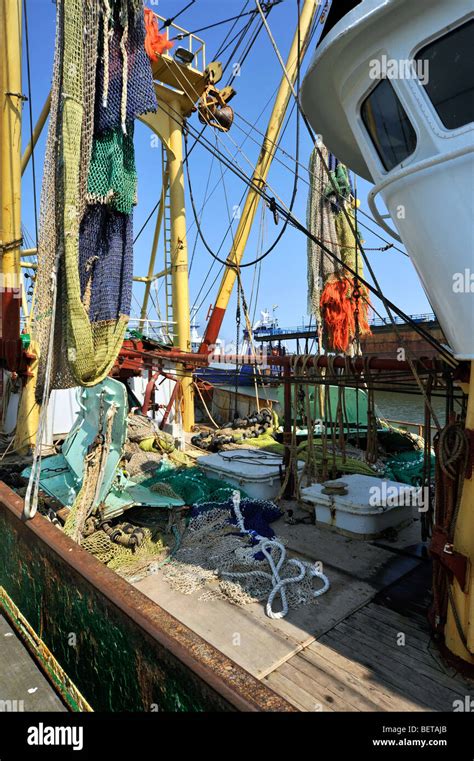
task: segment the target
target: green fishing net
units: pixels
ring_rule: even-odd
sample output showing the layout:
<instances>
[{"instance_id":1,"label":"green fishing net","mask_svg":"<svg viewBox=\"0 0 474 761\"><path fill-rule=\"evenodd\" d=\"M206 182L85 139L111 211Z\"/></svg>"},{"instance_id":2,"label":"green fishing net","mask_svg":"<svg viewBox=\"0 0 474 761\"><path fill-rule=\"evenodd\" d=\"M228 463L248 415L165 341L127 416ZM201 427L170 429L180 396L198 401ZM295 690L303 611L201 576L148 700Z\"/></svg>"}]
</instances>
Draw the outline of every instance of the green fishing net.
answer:
<instances>
[{"instance_id":1,"label":"green fishing net","mask_svg":"<svg viewBox=\"0 0 474 761\"><path fill-rule=\"evenodd\" d=\"M387 462L386 468L384 476L391 480L415 486L422 485L424 473L424 455L423 451L406 451L398 454L390 458ZM431 452L430 459L430 466L431 480L434 481L435 471L435 455Z\"/></svg>"},{"instance_id":2,"label":"green fishing net","mask_svg":"<svg viewBox=\"0 0 474 761\"><path fill-rule=\"evenodd\" d=\"M126 214L130 214L136 201L137 175L136 171L133 138L133 122L127 126L127 134L123 134L121 126L95 136L94 137L87 186L87 197L88 203L107 203L117 211Z\"/></svg>"},{"instance_id":3,"label":"green fishing net","mask_svg":"<svg viewBox=\"0 0 474 761\"><path fill-rule=\"evenodd\" d=\"M141 485L155 490L159 489L158 485L166 485L188 505L192 505L207 502L214 502L219 503L228 501L232 497L235 487L216 479L209 479L200 468L196 467L159 470L152 476L141 481ZM243 498L247 496L243 491L239 489Z\"/></svg>"}]
</instances>

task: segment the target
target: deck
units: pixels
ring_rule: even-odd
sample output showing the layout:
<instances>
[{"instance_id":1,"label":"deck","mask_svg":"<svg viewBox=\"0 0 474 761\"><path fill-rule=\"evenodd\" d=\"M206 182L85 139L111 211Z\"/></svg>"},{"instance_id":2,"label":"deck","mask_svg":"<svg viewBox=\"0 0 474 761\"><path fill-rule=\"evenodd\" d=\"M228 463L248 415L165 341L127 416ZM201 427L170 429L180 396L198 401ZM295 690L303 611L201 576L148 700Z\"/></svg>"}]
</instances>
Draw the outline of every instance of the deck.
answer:
<instances>
[{"instance_id":1,"label":"deck","mask_svg":"<svg viewBox=\"0 0 474 761\"><path fill-rule=\"evenodd\" d=\"M63 712L67 710L65 706L15 633L7 620L0 613L0 712L11 711L40 712Z\"/></svg>"},{"instance_id":2,"label":"deck","mask_svg":"<svg viewBox=\"0 0 474 761\"><path fill-rule=\"evenodd\" d=\"M274 524L275 532L286 541L294 556L313 561L321 560L332 584L329 592L312 604L291 610L285 620L270 620L259 603L238 607L222 599L200 600L201 592L186 596L170 588L159 573L135 583L136 587L226 655L302 711L452 711L454 700L464 700L466 695L474 696L474 683L464 679L444 663L431 639L425 615L429 600L430 564L419 542L419 521L400 531L395 540L363 542L336 534L327 529L305 524L290 525L281 520Z\"/></svg>"}]
</instances>

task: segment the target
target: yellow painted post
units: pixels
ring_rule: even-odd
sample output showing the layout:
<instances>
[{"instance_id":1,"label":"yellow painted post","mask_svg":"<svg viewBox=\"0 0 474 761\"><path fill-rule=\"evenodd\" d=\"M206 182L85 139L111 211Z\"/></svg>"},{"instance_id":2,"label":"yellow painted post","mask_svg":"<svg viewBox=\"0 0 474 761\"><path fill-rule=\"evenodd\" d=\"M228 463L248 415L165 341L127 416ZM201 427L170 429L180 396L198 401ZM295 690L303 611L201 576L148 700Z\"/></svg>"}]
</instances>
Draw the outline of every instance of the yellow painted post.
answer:
<instances>
[{"instance_id":1,"label":"yellow painted post","mask_svg":"<svg viewBox=\"0 0 474 761\"><path fill-rule=\"evenodd\" d=\"M157 218L151 252L149 261L149 265L145 287L144 297L141 311L139 327L141 331L147 316L148 303L153 277L158 244L163 218L167 187L169 180L168 174L163 166L162 181L162 189L159 209L157 214Z\"/></svg>"},{"instance_id":2,"label":"yellow painted post","mask_svg":"<svg viewBox=\"0 0 474 761\"><path fill-rule=\"evenodd\" d=\"M17 0L0 0L0 244L2 281L0 285L2 289L2 331L4 355L8 365L14 366L18 358L20 323L21 276L20 264L21 214L21 113L22 109L21 46L22 23L21 2Z\"/></svg>"},{"instance_id":3,"label":"yellow painted post","mask_svg":"<svg viewBox=\"0 0 474 761\"><path fill-rule=\"evenodd\" d=\"M31 341L28 352L33 359L30 359L29 368L30 376L26 378L24 385L22 388L20 402L17 415L17 423L13 447L14 451L19 454L26 454L36 445L36 436L38 431L40 407L36 401L35 394L38 371L39 357L39 349L38 345L35 341Z\"/></svg>"},{"instance_id":4,"label":"yellow painted post","mask_svg":"<svg viewBox=\"0 0 474 761\"><path fill-rule=\"evenodd\" d=\"M50 111L51 101L51 91L48 95L33 131L32 139L28 144L21 159L21 174L23 175L25 171L34 149L43 129Z\"/></svg>"},{"instance_id":5,"label":"yellow painted post","mask_svg":"<svg viewBox=\"0 0 474 761\"><path fill-rule=\"evenodd\" d=\"M172 101L170 114L174 115L169 117L169 148L168 161L170 192L171 235L171 268L173 303L173 315L174 345L187 352L191 351L190 316L188 269L188 258L186 228L185 201L183 159L183 146L182 123L178 123L175 114L180 112L179 101ZM194 397L192 377L191 372L184 370L183 366L178 365L177 372L181 378L183 394L183 425L185 431L190 431L194 424Z\"/></svg>"},{"instance_id":6,"label":"yellow painted post","mask_svg":"<svg viewBox=\"0 0 474 761\"><path fill-rule=\"evenodd\" d=\"M451 588L456 608L467 645L467 649L460 638L454 617L451 605L448 600L448 613L445 631L445 642L448 649L455 655L461 658L474 667L474 612L474 480L472 476L464 481L461 503L457 519L454 540L454 550L466 556L469 561L467 584L465 591L461 589L458 583L454 578ZM474 362L471 362L470 380L466 422L466 429L474 430Z\"/></svg>"},{"instance_id":7,"label":"yellow painted post","mask_svg":"<svg viewBox=\"0 0 474 761\"><path fill-rule=\"evenodd\" d=\"M305 0L299 20L299 27L296 31L285 67L288 77L284 74L279 89L253 176L251 182L263 189L269 172L284 119L292 92L292 86L296 82L298 66L305 54L309 43L309 37L319 0ZM216 342L236 278L236 270L232 267L227 267L223 276L212 314L208 323L201 351L205 352ZM258 192L250 188L248 192L233 241L232 248L228 258L233 263L239 263L242 259L259 204L260 196Z\"/></svg>"}]
</instances>

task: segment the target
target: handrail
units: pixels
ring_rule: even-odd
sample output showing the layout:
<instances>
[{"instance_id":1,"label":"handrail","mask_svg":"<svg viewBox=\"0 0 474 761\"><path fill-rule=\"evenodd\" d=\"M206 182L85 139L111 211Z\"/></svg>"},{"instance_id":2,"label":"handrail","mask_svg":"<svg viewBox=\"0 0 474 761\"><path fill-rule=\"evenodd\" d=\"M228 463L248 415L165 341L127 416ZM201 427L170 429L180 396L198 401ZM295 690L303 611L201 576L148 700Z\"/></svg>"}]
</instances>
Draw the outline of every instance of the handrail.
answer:
<instances>
[{"instance_id":1,"label":"handrail","mask_svg":"<svg viewBox=\"0 0 474 761\"><path fill-rule=\"evenodd\" d=\"M385 422L389 424L393 424L397 426L402 426L407 427L416 428L418 432L418 436L424 438L424 434L425 424L417 422L412 422L401 420L397 420L388 418L384 418Z\"/></svg>"},{"instance_id":2,"label":"handrail","mask_svg":"<svg viewBox=\"0 0 474 761\"><path fill-rule=\"evenodd\" d=\"M193 63L192 67L198 71L204 72L206 65L206 45L204 40L172 22L166 26L162 25L168 20L156 13L153 13L159 22L160 29L160 33L165 34L167 40L169 40L170 29L176 30L179 33L183 34L183 39L179 41L183 43L186 38L189 52L193 53L195 65ZM193 41L200 44L199 45L196 50L194 50ZM163 56L171 57L166 51ZM201 59L199 62L199 55Z\"/></svg>"}]
</instances>

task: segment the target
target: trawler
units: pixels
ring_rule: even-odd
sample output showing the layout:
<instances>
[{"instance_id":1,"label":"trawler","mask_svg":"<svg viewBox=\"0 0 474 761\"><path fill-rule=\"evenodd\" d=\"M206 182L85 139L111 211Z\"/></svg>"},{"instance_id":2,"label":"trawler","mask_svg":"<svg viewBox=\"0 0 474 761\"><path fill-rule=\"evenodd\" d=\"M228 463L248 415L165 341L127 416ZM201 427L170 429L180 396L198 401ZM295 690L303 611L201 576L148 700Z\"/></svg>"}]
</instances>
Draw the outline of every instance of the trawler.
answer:
<instances>
[{"instance_id":1,"label":"trawler","mask_svg":"<svg viewBox=\"0 0 474 761\"><path fill-rule=\"evenodd\" d=\"M474 693L473 486L474 409L473 288L458 287L472 264L473 76L468 56L473 44L474 16L465 0L362 0L355 2L300 0L293 41L285 61L271 29L280 2L258 2L242 15L241 43L250 29L266 34L282 76L251 177L216 147L234 127L238 98L221 60L207 61L205 40L134 0L97 4L84 0L57 0L57 31L52 90L22 154L22 28L27 32L19 0L0 0L1 164L0 244L2 257L1 342L3 422L0 498L0 608L3 624L17 634L42 672L44 685L35 697L24 693L21 679L7 697L25 702L25 710L119 711L362 712L461 711ZM308 297L314 334L302 353L278 345L257 351L257 338L280 328L267 315L257 327L251 321L243 283L244 265L256 269L268 253L245 253L258 208L266 208L282 238L289 225L301 234L301 250L308 259ZM352 172L373 184L368 199L372 223L409 253L444 334L442 342L385 296L370 268L357 226L362 212ZM194 140L244 183L245 192L227 258L209 247L189 179ZM132 127L139 118L163 146L159 200L147 276L132 273L131 224L137 198ZM291 104L311 137L307 220L281 201L268 180ZM222 265L221 283L200 337L190 305L187 213L192 214L204 246ZM24 248L21 221L21 177L48 121L38 248ZM425 413L416 433L379 415L374 395L385 388L419 396ZM363 352L372 300L379 298L400 344L395 355L380 357ZM232 291L237 291L237 340L231 353L219 338ZM414 354L404 342L403 322L432 354ZM140 313L132 320L130 305L133 284L144 287ZM162 283L162 313L149 317L158 282ZM2 665L16 656L10 639L0 642ZM215 382L215 366L232 368L226 382ZM23 285L23 272L33 273L34 299ZM157 272L157 250L164 251L163 269Z\"/></svg>"}]
</instances>

